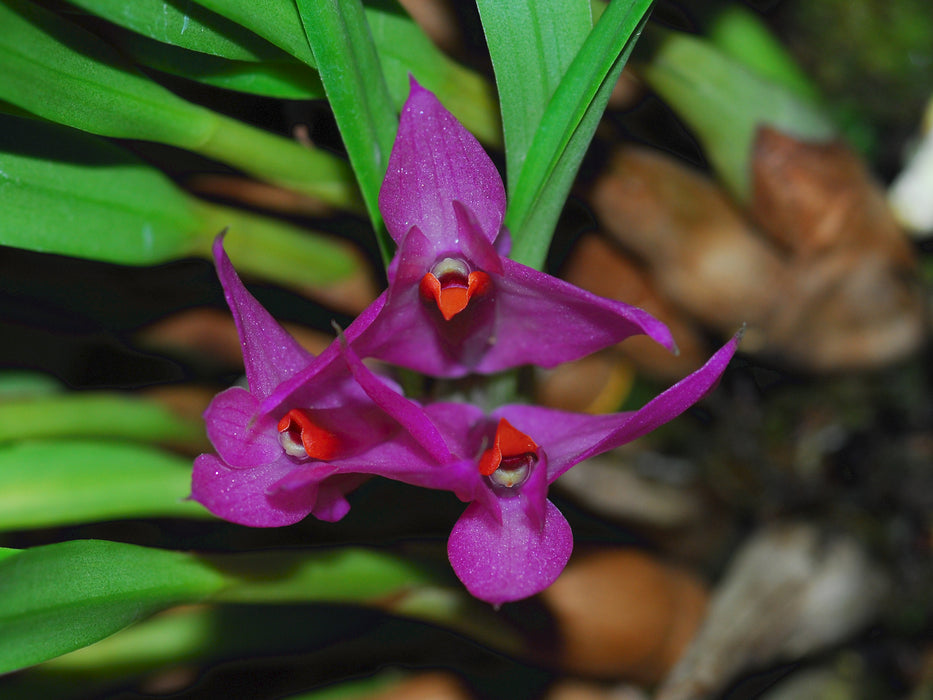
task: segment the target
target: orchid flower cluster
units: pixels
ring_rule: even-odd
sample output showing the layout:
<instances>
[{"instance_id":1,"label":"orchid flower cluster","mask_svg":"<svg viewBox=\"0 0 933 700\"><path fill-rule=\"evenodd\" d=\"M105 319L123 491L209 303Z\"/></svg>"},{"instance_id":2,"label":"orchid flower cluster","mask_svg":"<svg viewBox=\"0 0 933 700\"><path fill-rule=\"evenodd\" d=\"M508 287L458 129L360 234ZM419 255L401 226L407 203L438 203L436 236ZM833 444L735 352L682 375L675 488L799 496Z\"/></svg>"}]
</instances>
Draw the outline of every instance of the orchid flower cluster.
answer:
<instances>
[{"instance_id":1,"label":"orchid flower cluster","mask_svg":"<svg viewBox=\"0 0 933 700\"><path fill-rule=\"evenodd\" d=\"M374 474L427 488L449 490L469 505L454 526L447 547L454 571L473 596L497 605L531 596L552 584L567 563L574 543L568 522L548 498L549 485L575 464L635 439L679 415L711 390L735 351L738 337L732 339L703 366L637 411L604 415L578 414L530 405L503 405L489 413L467 402L418 402L405 396L398 384L362 363L367 357L441 379L496 373L529 364L548 368L582 357L637 334L645 334L670 350L676 349L668 328L644 311L595 295L509 259L510 236L503 224L507 197L498 171L476 139L426 90L413 81L379 197L380 210L398 250L388 269L388 288L317 358L306 352L244 288L217 238L214 248L217 271L241 339L248 389L235 386L217 395L205 413L208 435L217 453L199 455L194 464L192 497L221 518L255 527L285 526L310 516L336 522L349 511L348 493Z\"/></svg>"}]
</instances>

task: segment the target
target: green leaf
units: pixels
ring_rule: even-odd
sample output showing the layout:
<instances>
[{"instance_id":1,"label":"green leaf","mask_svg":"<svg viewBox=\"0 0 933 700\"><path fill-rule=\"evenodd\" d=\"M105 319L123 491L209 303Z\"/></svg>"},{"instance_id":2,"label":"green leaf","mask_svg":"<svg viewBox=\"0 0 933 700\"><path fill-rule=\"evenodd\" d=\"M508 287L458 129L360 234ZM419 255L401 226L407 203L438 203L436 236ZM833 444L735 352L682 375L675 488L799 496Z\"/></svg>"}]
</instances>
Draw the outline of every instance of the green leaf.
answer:
<instances>
[{"instance_id":1,"label":"green leaf","mask_svg":"<svg viewBox=\"0 0 933 700\"><path fill-rule=\"evenodd\" d=\"M32 665L99 640L154 612L180 603L197 601L222 588L227 583L223 575L187 554L111 542L90 540L68 542L38 547L8 556L0 562L0 632L4 641L0 646L0 673Z\"/></svg>"},{"instance_id":2,"label":"green leaf","mask_svg":"<svg viewBox=\"0 0 933 700\"><path fill-rule=\"evenodd\" d=\"M67 525L124 518L167 517L211 517L202 506L186 499L190 492L191 460L146 446L128 443L65 439L37 441L27 441L0 446L0 531Z\"/></svg>"},{"instance_id":3,"label":"green leaf","mask_svg":"<svg viewBox=\"0 0 933 700\"><path fill-rule=\"evenodd\" d=\"M500 100L506 152L506 165L509 188L511 194L546 107L565 73L592 28L592 16L589 0L576 0L560 2L542 2L535 0L476 0L495 72Z\"/></svg>"},{"instance_id":4,"label":"green leaf","mask_svg":"<svg viewBox=\"0 0 933 700\"><path fill-rule=\"evenodd\" d=\"M395 0L365 0L366 16L379 57L389 92L396 107L400 108L408 97L410 85L409 76L413 74L421 85L434 93L443 104L481 141L495 147L501 147L502 138L496 93L491 83L482 76L455 62L434 45L421 28Z\"/></svg>"},{"instance_id":5,"label":"green leaf","mask_svg":"<svg viewBox=\"0 0 933 700\"><path fill-rule=\"evenodd\" d=\"M107 142L58 125L0 114L0 244L129 265L149 265L197 254L209 258L212 240L223 228L231 229L226 244L241 271L255 273L276 281L300 285L329 284L345 278L358 269L357 259L348 246L264 217L196 200L177 188L167 177L122 149Z\"/></svg>"},{"instance_id":6,"label":"green leaf","mask_svg":"<svg viewBox=\"0 0 933 700\"><path fill-rule=\"evenodd\" d=\"M804 140L825 141L834 137L836 132L831 122L810 100L802 99L793 91L763 78L719 51L708 41L684 34L671 32L666 34L649 63L641 72L649 83L697 136L719 177L740 201L745 201L750 193L750 161L753 138L761 125L769 125Z\"/></svg>"},{"instance_id":7,"label":"green leaf","mask_svg":"<svg viewBox=\"0 0 933 700\"><path fill-rule=\"evenodd\" d=\"M0 443L39 438L99 437L164 443L204 445L203 421L186 420L159 404L134 395L106 392L73 392L18 399L0 399Z\"/></svg>"},{"instance_id":8,"label":"green leaf","mask_svg":"<svg viewBox=\"0 0 933 700\"><path fill-rule=\"evenodd\" d=\"M423 31L394 0L368 0L365 4L366 15L395 108L400 108L408 95L408 74L414 74L425 88L431 90L458 119L480 139L497 146L501 140L494 92L488 82L478 74L456 63L432 44ZM317 67L317 63L311 52L294 0L265 0L262 4L249 0L196 0L200 4L251 30L309 66Z\"/></svg>"},{"instance_id":9,"label":"green leaf","mask_svg":"<svg viewBox=\"0 0 933 700\"><path fill-rule=\"evenodd\" d=\"M511 257L534 268L543 265L558 216L613 88L646 21L652 0L613 0L600 18L566 72L546 109L514 188L506 217L514 242Z\"/></svg>"},{"instance_id":10,"label":"green leaf","mask_svg":"<svg viewBox=\"0 0 933 700\"><path fill-rule=\"evenodd\" d=\"M297 6L324 86L371 219L385 264L391 260L394 246L386 231L378 206L378 198L398 124L362 5L359 0L297 0Z\"/></svg>"},{"instance_id":11,"label":"green leaf","mask_svg":"<svg viewBox=\"0 0 933 700\"><path fill-rule=\"evenodd\" d=\"M71 4L78 6L90 13L160 42L203 53L240 61L280 60L283 54L266 41L239 25L197 4L178 0L134 0L128 3L124 0L70 0Z\"/></svg>"},{"instance_id":12,"label":"green leaf","mask_svg":"<svg viewBox=\"0 0 933 700\"><path fill-rule=\"evenodd\" d=\"M227 59L191 51L137 36L116 38L117 45L138 64L214 87L273 98L303 100L324 98L324 91L317 73L306 65L294 60L256 62Z\"/></svg>"},{"instance_id":13,"label":"green leaf","mask_svg":"<svg viewBox=\"0 0 933 700\"><path fill-rule=\"evenodd\" d=\"M25 0L7 0L0 7L0 87L0 98L42 117L100 135L156 141L191 150L227 163L258 177L343 207L357 207L358 193L347 165L335 157L236 121L180 99L141 74L110 47L89 32Z\"/></svg>"}]
</instances>

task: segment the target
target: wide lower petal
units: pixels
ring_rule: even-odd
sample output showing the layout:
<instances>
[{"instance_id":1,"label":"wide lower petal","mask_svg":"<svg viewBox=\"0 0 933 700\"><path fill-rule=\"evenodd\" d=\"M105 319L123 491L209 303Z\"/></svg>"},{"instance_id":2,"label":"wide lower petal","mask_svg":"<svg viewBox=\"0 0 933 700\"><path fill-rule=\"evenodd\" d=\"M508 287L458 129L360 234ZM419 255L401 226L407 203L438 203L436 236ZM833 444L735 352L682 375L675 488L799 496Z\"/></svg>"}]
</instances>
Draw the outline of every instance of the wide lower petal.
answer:
<instances>
[{"instance_id":1,"label":"wide lower petal","mask_svg":"<svg viewBox=\"0 0 933 700\"><path fill-rule=\"evenodd\" d=\"M454 526L448 545L448 553L452 568L473 596L496 605L528 597L543 590L555 580L564 568L572 551L573 541L570 526L560 512L550 501L546 501L543 528L536 527L529 518L518 496L499 498L502 523L480 503L471 504Z\"/></svg>"},{"instance_id":2,"label":"wide lower petal","mask_svg":"<svg viewBox=\"0 0 933 700\"><path fill-rule=\"evenodd\" d=\"M205 419L207 434L213 446L223 460L230 465L238 468L253 467L273 462L282 455L282 447L278 441L275 426L259 416L259 402L255 396L241 387L232 387L215 396L205 413Z\"/></svg>"},{"instance_id":3,"label":"wide lower petal","mask_svg":"<svg viewBox=\"0 0 933 700\"><path fill-rule=\"evenodd\" d=\"M253 527L276 527L289 525L299 521L311 513L317 498L317 483L301 489L270 494L271 487L287 473L287 465L278 462L249 469L231 469L214 455L202 454L195 459L193 474L191 498L205 506L213 514L228 521Z\"/></svg>"}]
</instances>

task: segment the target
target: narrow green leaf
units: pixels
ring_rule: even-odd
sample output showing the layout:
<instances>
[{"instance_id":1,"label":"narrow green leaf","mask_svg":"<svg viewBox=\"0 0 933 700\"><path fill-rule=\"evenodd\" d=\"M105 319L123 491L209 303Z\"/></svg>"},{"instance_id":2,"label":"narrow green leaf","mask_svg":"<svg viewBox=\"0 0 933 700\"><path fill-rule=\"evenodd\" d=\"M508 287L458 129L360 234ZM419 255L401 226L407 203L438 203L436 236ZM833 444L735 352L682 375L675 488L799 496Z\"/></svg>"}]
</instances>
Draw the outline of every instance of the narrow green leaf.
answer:
<instances>
[{"instance_id":1,"label":"narrow green leaf","mask_svg":"<svg viewBox=\"0 0 933 700\"><path fill-rule=\"evenodd\" d=\"M565 74L547 107L513 191L506 217L514 241L511 257L534 268L543 265L559 213L615 83L645 22L653 0L613 0L598 21Z\"/></svg>"},{"instance_id":2,"label":"narrow green leaf","mask_svg":"<svg viewBox=\"0 0 933 700\"><path fill-rule=\"evenodd\" d=\"M309 43L346 149L357 177L385 264L390 262L394 246L386 231L378 206L378 195L386 170L398 123L360 0L297 0L297 5Z\"/></svg>"},{"instance_id":3,"label":"narrow green leaf","mask_svg":"<svg viewBox=\"0 0 933 700\"><path fill-rule=\"evenodd\" d=\"M68 542L33 548L6 557L0 563L0 673L32 665L99 640L156 611L184 602L195 602L222 588L226 582L224 576L187 554L94 540Z\"/></svg>"},{"instance_id":4,"label":"narrow green leaf","mask_svg":"<svg viewBox=\"0 0 933 700\"><path fill-rule=\"evenodd\" d=\"M219 88L280 99L308 100L324 98L324 91L316 71L295 60L267 61L263 62L232 60L191 51L137 36L124 36L116 39L117 45L138 64L160 71Z\"/></svg>"},{"instance_id":5,"label":"narrow green leaf","mask_svg":"<svg viewBox=\"0 0 933 700\"><path fill-rule=\"evenodd\" d=\"M35 398L53 395L64 390L64 386L56 379L48 375L37 372L21 370L2 370L0 374L0 401L15 400L29 398Z\"/></svg>"},{"instance_id":6,"label":"narrow green leaf","mask_svg":"<svg viewBox=\"0 0 933 700\"><path fill-rule=\"evenodd\" d=\"M195 51L240 61L279 60L283 55L269 43L243 27L197 4L180 0L89 0L69 0L72 4L100 17L157 41Z\"/></svg>"},{"instance_id":7,"label":"narrow green leaf","mask_svg":"<svg viewBox=\"0 0 933 700\"><path fill-rule=\"evenodd\" d=\"M227 245L239 269L279 282L302 285L329 284L346 278L358 268L357 259L347 245L267 218L194 199L176 187L168 178L116 145L59 125L0 114L0 244L129 265L150 265L197 254L210 258L210 243L222 229L230 229Z\"/></svg>"},{"instance_id":8,"label":"narrow green leaf","mask_svg":"<svg viewBox=\"0 0 933 700\"><path fill-rule=\"evenodd\" d=\"M481 141L493 147L502 147L501 122L498 115L497 95L491 83L479 74L466 68L452 60L435 46L424 32L395 0L365 0L366 16L378 53L389 92L396 107L400 108L408 97L410 84L409 76L414 75L422 86L433 92L446 107Z\"/></svg>"},{"instance_id":9,"label":"narrow green leaf","mask_svg":"<svg viewBox=\"0 0 933 700\"><path fill-rule=\"evenodd\" d=\"M241 123L182 100L136 71L111 47L83 29L25 0L5 0L0 7L0 87L0 98L42 117L100 135L156 141L194 151L222 161L263 179L316 197L339 206L356 207L358 194L347 164L335 157Z\"/></svg>"},{"instance_id":10,"label":"narrow green leaf","mask_svg":"<svg viewBox=\"0 0 933 700\"><path fill-rule=\"evenodd\" d=\"M422 85L436 94L446 107L479 138L492 145L498 145L501 139L495 94L488 82L478 74L456 63L432 44L423 31L395 0L366 0L365 11L394 105L399 110L408 95L408 74L414 74ZM259 4L249 0L196 0L200 4L249 29L309 66L316 67L294 0L267 0Z\"/></svg>"},{"instance_id":11,"label":"narrow green leaf","mask_svg":"<svg viewBox=\"0 0 933 700\"><path fill-rule=\"evenodd\" d=\"M824 141L833 138L836 132L830 120L809 100L802 99L789 89L765 79L717 50L708 41L684 34L671 32L665 35L650 62L641 72L649 83L694 132L701 142L707 156L721 179L741 202L748 198L750 191L750 161L753 138L760 126L769 125L802 139Z\"/></svg>"},{"instance_id":12,"label":"narrow green leaf","mask_svg":"<svg viewBox=\"0 0 933 700\"><path fill-rule=\"evenodd\" d=\"M536 0L514 0L508 3L497 0L478 0L477 4L494 69L500 99L506 154L506 162L509 190L511 194L547 105L565 73L592 28L592 16L589 0L576 0L560 2L540 2Z\"/></svg>"},{"instance_id":13,"label":"narrow green leaf","mask_svg":"<svg viewBox=\"0 0 933 700\"><path fill-rule=\"evenodd\" d=\"M39 438L97 437L178 444L200 445L204 443L203 421L186 420L159 404L134 395L111 392L72 392L17 399L0 399L0 443Z\"/></svg>"},{"instance_id":14,"label":"narrow green leaf","mask_svg":"<svg viewBox=\"0 0 933 700\"><path fill-rule=\"evenodd\" d=\"M169 517L212 517L202 506L186 499L190 492L191 460L146 446L128 443L64 439L28 441L0 446L0 531L67 525L124 518Z\"/></svg>"}]
</instances>

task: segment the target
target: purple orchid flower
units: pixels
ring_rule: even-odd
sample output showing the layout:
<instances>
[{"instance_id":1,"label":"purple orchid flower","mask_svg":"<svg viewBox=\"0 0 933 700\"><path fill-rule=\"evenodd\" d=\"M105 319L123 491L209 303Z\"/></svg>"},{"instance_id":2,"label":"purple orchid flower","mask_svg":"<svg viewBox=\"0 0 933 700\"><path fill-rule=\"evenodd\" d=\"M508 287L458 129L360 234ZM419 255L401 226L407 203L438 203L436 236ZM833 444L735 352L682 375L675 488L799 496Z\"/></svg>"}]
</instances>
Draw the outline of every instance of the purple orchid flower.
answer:
<instances>
[{"instance_id":1,"label":"purple orchid flower","mask_svg":"<svg viewBox=\"0 0 933 700\"><path fill-rule=\"evenodd\" d=\"M327 522L341 519L350 507L344 495L364 481L372 468L389 473L394 464L423 469L452 459L443 439L418 405L406 400L398 389L373 374L360 363L352 374L345 359L349 351L336 342L316 359L301 347L246 290L225 253L220 235L213 246L217 271L240 336L249 390L234 386L215 397L205 414L208 435L218 455L203 454L195 459L191 496L219 517L248 526L269 527L292 524L311 514ZM295 388L288 382L300 374L303 380ZM366 386L365 391L355 377L360 377Z\"/></svg>"},{"instance_id":2,"label":"purple orchid flower","mask_svg":"<svg viewBox=\"0 0 933 700\"><path fill-rule=\"evenodd\" d=\"M673 419L702 398L715 386L735 351L740 338L739 333L697 370L636 411L602 415L577 414L529 405L505 405L486 416L480 408L464 403L435 403L424 410L443 435L455 458L445 465L405 472L369 470L420 486L450 490L470 504L454 526L448 544L449 559L456 574L475 597L497 605L527 597L547 588L564 569L573 547L572 533L566 519L547 498L548 486L578 462L628 443ZM364 368L354 360L355 372Z\"/></svg>"},{"instance_id":3,"label":"purple orchid flower","mask_svg":"<svg viewBox=\"0 0 933 700\"><path fill-rule=\"evenodd\" d=\"M473 136L427 91L412 79L410 94L401 114L400 125L378 201L389 232L400 248L388 270L389 289L361 316L354 351L434 376L456 377L471 373L492 373L527 364L549 367L587 355L636 334L646 334L673 351L674 344L667 327L642 310L592 294L563 281L508 259L509 235L503 224L506 207L505 189L496 167Z\"/></svg>"}]
</instances>

